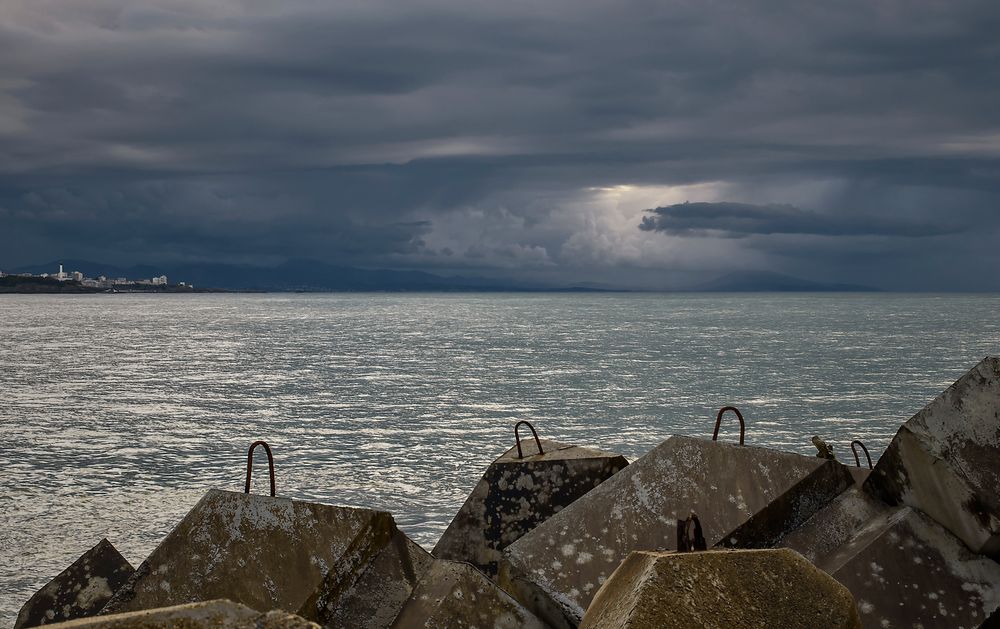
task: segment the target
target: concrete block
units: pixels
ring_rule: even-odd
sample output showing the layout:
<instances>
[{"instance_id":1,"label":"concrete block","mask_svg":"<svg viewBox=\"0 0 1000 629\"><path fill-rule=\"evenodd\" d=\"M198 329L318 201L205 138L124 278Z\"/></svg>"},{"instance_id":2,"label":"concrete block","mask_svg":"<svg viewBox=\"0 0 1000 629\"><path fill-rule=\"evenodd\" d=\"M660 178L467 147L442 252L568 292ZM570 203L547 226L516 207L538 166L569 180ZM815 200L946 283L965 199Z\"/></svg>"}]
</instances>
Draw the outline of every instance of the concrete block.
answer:
<instances>
[{"instance_id":1,"label":"concrete block","mask_svg":"<svg viewBox=\"0 0 1000 629\"><path fill-rule=\"evenodd\" d=\"M408 629L414 627L451 627L513 629L545 629L546 625L478 570L470 564L436 559L420 580L417 587L396 618L391 626L400 629Z\"/></svg>"},{"instance_id":2,"label":"concrete block","mask_svg":"<svg viewBox=\"0 0 1000 629\"><path fill-rule=\"evenodd\" d=\"M812 629L860 629L861 624L853 598L848 590L797 553L787 549L684 552L633 551L600 588L581 623L581 629L612 629L722 627L808 627Z\"/></svg>"},{"instance_id":3,"label":"concrete block","mask_svg":"<svg viewBox=\"0 0 1000 629\"><path fill-rule=\"evenodd\" d=\"M79 557L76 561L33 595L22 607L14 624L14 629L20 629L96 615L134 572L133 568L107 539L102 539L99 543Z\"/></svg>"},{"instance_id":4,"label":"concrete block","mask_svg":"<svg viewBox=\"0 0 1000 629\"><path fill-rule=\"evenodd\" d=\"M865 484L867 490L889 504L915 507L931 517L964 542L973 551L1000 559L1000 357L987 357L924 408L902 425Z\"/></svg>"},{"instance_id":5,"label":"concrete block","mask_svg":"<svg viewBox=\"0 0 1000 629\"><path fill-rule=\"evenodd\" d=\"M909 507L892 507L882 504L855 488L848 491L783 540L782 545L797 550L848 588L854 594L865 627L976 627L1000 606L1000 565L987 557L971 553L962 542L930 518Z\"/></svg>"},{"instance_id":6,"label":"concrete block","mask_svg":"<svg viewBox=\"0 0 1000 629\"><path fill-rule=\"evenodd\" d=\"M632 550L675 549L678 522L694 511L698 515L707 544L712 545L784 494L815 473L826 474L837 462L760 448L739 446L675 435L509 546L505 551L509 573L500 575L500 582L523 601L533 601L533 609L552 624L567 626L578 624L597 589Z\"/></svg>"},{"instance_id":7,"label":"concrete block","mask_svg":"<svg viewBox=\"0 0 1000 629\"><path fill-rule=\"evenodd\" d=\"M535 441L525 440L521 442L523 458L518 458L517 447L511 448L490 465L433 550L435 557L471 563L490 576L496 576L503 549L625 467L628 463L623 456L594 449L568 445L548 440L541 440L543 454L539 454Z\"/></svg>"},{"instance_id":8,"label":"concrete block","mask_svg":"<svg viewBox=\"0 0 1000 629\"><path fill-rule=\"evenodd\" d=\"M319 625L287 612L277 611L262 613L228 600L214 600L203 602L82 619L53 625L53 629L274 629L320 629Z\"/></svg>"},{"instance_id":9,"label":"concrete block","mask_svg":"<svg viewBox=\"0 0 1000 629\"><path fill-rule=\"evenodd\" d=\"M315 594L334 567L364 560L350 554L362 548L361 555L374 556L378 546L389 541L395 528L391 515L373 510L331 506L259 495L210 490L139 567L129 581L115 595L101 613L118 613L221 598L226 598L256 609L297 612L309 602L315 602Z\"/></svg>"},{"instance_id":10,"label":"concrete block","mask_svg":"<svg viewBox=\"0 0 1000 629\"><path fill-rule=\"evenodd\" d=\"M790 532L798 528L847 489L855 486L855 475L851 472L857 469L843 465L834 460L826 459L824 463L789 490L778 496L732 531L723 536L714 546L733 548L768 548L774 546Z\"/></svg>"},{"instance_id":11,"label":"concrete block","mask_svg":"<svg viewBox=\"0 0 1000 629\"><path fill-rule=\"evenodd\" d=\"M312 600L306 603L300 613L328 627L350 627L354 629L383 629L390 626L423 577L431 567L434 558L393 526L382 529L381 535L368 537L346 553L344 558L333 567Z\"/></svg>"}]
</instances>

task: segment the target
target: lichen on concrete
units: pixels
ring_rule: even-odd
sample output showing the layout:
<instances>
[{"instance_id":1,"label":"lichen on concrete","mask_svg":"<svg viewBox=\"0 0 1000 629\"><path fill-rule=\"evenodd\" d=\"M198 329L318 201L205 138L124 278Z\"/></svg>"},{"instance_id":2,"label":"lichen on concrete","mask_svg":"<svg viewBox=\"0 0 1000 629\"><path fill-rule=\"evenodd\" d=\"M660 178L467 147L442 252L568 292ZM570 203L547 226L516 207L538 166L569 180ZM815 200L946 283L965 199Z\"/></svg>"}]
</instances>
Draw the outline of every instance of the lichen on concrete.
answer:
<instances>
[{"instance_id":1,"label":"lichen on concrete","mask_svg":"<svg viewBox=\"0 0 1000 629\"><path fill-rule=\"evenodd\" d=\"M1000 605L1000 565L987 557L973 553L958 539L926 515L910 507L886 505L856 487L850 489L781 541L781 545L795 549L846 586L856 597L865 627L976 627Z\"/></svg>"},{"instance_id":2,"label":"lichen on concrete","mask_svg":"<svg viewBox=\"0 0 1000 629\"><path fill-rule=\"evenodd\" d=\"M740 628L808 627L812 629L860 629L861 623L853 598L847 589L796 553L787 549L770 550L740 550L685 553L637 551L630 554L597 592L580 625L580 629L624 629L713 627Z\"/></svg>"},{"instance_id":3,"label":"lichen on concrete","mask_svg":"<svg viewBox=\"0 0 1000 629\"><path fill-rule=\"evenodd\" d=\"M15 622L14 629L19 629L96 615L111 598L116 590L123 586L135 571L107 539L102 539L99 543L78 558L74 563L44 586L23 605Z\"/></svg>"},{"instance_id":4,"label":"lichen on concrete","mask_svg":"<svg viewBox=\"0 0 1000 629\"><path fill-rule=\"evenodd\" d=\"M694 511L699 516L707 542L713 544L828 462L817 458L753 447L743 447L675 435L509 546L505 551L509 573L498 576L502 583L518 591L518 598L545 597L561 610L564 618L546 617L549 622L575 624L598 588L632 550L673 549L676 543L676 523Z\"/></svg>"},{"instance_id":5,"label":"lichen on concrete","mask_svg":"<svg viewBox=\"0 0 1000 629\"><path fill-rule=\"evenodd\" d=\"M318 625L293 614L276 610L262 613L229 600L214 600L203 602L89 618L52 625L53 629L321 629Z\"/></svg>"},{"instance_id":6,"label":"lichen on concrete","mask_svg":"<svg viewBox=\"0 0 1000 629\"><path fill-rule=\"evenodd\" d=\"M332 566L339 565L360 535L376 535L379 529L378 523L391 515L371 510L332 506L250 494L210 490L140 566L130 580L105 607L104 613L124 612L219 598L227 598L256 609L278 609L296 613L323 582Z\"/></svg>"},{"instance_id":7,"label":"lichen on concrete","mask_svg":"<svg viewBox=\"0 0 1000 629\"><path fill-rule=\"evenodd\" d=\"M468 561L492 577L497 575L503 549L625 467L627 462L622 455L541 439L543 453L539 454L535 442L526 440L521 443L523 458L518 458L516 446L497 458L488 468L432 551L435 556L456 561Z\"/></svg>"},{"instance_id":8,"label":"lichen on concrete","mask_svg":"<svg viewBox=\"0 0 1000 629\"><path fill-rule=\"evenodd\" d=\"M965 542L970 549L1000 559L1000 357L987 357L901 426L890 445L865 483L866 489L887 503L894 505L904 504L921 510Z\"/></svg>"},{"instance_id":9,"label":"lichen on concrete","mask_svg":"<svg viewBox=\"0 0 1000 629\"><path fill-rule=\"evenodd\" d=\"M546 625L530 611L500 588L484 574L470 564L434 559L431 566L420 580L417 587L392 624L394 629L408 629L414 627L460 627L472 629L547 629Z\"/></svg>"}]
</instances>

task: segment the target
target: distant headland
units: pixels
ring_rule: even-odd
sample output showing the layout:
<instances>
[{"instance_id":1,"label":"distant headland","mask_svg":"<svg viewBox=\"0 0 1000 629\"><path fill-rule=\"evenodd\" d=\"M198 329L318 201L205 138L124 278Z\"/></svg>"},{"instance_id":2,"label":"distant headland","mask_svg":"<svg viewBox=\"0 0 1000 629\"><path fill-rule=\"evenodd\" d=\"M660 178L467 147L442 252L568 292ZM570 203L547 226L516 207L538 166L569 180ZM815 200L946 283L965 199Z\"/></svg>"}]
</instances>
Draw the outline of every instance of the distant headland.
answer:
<instances>
[{"instance_id":1,"label":"distant headland","mask_svg":"<svg viewBox=\"0 0 1000 629\"><path fill-rule=\"evenodd\" d=\"M219 289L196 289L194 285L186 282L170 284L166 275L162 275L141 279L131 279L124 276L111 278L104 275L88 278L83 272L75 270L70 272L64 271L64 265L60 263L56 273L39 273L23 272L10 274L0 271L0 293L43 294L106 293L181 293L204 292L226 292Z\"/></svg>"}]
</instances>

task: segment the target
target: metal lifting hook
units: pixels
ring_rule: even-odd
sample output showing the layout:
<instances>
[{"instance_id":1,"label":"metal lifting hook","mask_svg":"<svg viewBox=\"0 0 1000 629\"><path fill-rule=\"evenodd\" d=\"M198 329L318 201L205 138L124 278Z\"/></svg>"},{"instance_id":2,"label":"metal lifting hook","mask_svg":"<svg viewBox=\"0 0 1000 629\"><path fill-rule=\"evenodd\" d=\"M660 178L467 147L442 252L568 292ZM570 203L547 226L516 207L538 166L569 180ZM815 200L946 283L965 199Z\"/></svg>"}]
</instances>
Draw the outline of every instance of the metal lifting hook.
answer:
<instances>
[{"instance_id":1,"label":"metal lifting hook","mask_svg":"<svg viewBox=\"0 0 1000 629\"><path fill-rule=\"evenodd\" d=\"M856 447L856 445L861 447L866 457L869 469L873 469L872 461L869 453L865 445L859 440L855 440L851 442L851 447L857 466L860 467L860 459Z\"/></svg>"},{"instance_id":2,"label":"metal lifting hook","mask_svg":"<svg viewBox=\"0 0 1000 629\"><path fill-rule=\"evenodd\" d=\"M245 493L250 494L251 479L253 464L253 455L254 451L257 446L263 446L268 459L270 482L270 493L271 497L275 497L275 479L273 455L270 448L266 442L262 441L256 441L249 447L247 458L247 466L245 488Z\"/></svg>"},{"instance_id":3,"label":"metal lifting hook","mask_svg":"<svg viewBox=\"0 0 1000 629\"><path fill-rule=\"evenodd\" d=\"M515 425L514 433L515 431L515 437L518 453L518 459L523 458L522 449L519 436L519 428L522 424L527 426L532 432L538 450L538 454L544 454L539 438L535 429L528 421L522 420Z\"/></svg>"},{"instance_id":4,"label":"metal lifting hook","mask_svg":"<svg viewBox=\"0 0 1000 629\"><path fill-rule=\"evenodd\" d=\"M734 412L739 420L740 432L739 445L744 446L745 428L745 424L744 419L740 411L736 407L730 406L725 406L719 410L716 421L712 438L713 442L717 440L722 418L725 412L730 411Z\"/></svg>"}]
</instances>

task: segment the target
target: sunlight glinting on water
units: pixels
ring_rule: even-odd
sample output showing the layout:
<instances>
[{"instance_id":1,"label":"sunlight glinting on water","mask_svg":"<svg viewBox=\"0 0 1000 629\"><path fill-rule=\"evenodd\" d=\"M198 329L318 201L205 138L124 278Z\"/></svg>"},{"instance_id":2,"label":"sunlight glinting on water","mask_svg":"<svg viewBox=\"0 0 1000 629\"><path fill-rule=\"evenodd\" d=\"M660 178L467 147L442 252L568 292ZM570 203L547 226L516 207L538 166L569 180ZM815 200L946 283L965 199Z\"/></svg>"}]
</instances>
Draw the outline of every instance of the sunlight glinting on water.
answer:
<instances>
[{"instance_id":1,"label":"sunlight glinting on water","mask_svg":"<svg viewBox=\"0 0 1000 629\"><path fill-rule=\"evenodd\" d=\"M813 454L809 438L816 433L834 445L842 461L851 460L849 440L862 439L877 458L901 423L988 353L1000 353L1000 297L952 295L468 295L343 294L339 295L186 295L6 296L0 300L0 422L6 450L0 512L0 621L10 625L20 605L40 586L104 536L137 565L209 487L242 490L246 448L255 439L266 439L275 451L278 494L289 497L390 510L405 532L429 549L490 461L512 445L515 420L531 419L543 437L621 452L631 461L673 433L709 437L719 406L737 404L747 417L747 443ZM268 475L261 464L254 478L255 491L264 491ZM722 438L735 439L735 426L726 424Z\"/></svg>"}]
</instances>

